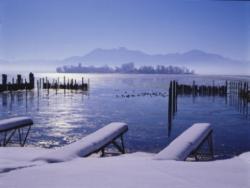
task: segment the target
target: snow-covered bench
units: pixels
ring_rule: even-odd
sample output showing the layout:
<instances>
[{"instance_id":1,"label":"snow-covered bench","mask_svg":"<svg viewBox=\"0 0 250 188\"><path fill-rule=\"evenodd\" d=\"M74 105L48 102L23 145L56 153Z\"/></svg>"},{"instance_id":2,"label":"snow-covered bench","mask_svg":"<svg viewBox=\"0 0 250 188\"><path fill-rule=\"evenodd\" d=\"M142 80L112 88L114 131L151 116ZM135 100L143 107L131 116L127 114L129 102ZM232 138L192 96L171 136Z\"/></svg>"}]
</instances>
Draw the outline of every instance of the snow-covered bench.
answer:
<instances>
[{"instance_id":1,"label":"snow-covered bench","mask_svg":"<svg viewBox=\"0 0 250 188\"><path fill-rule=\"evenodd\" d=\"M128 126L124 123L117 122L113 122L91 134L85 137L80 140L68 145L51 151L42 156L35 159L32 161L36 161L40 160L45 161L49 163L60 162L68 161L77 157L85 157L90 155L99 151L102 151L102 155L104 155L104 150L108 145L113 144L121 153L125 153L125 150L123 140L123 134L128 130ZM114 140L118 139L119 137L121 140L120 145Z\"/></svg>"},{"instance_id":2,"label":"snow-covered bench","mask_svg":"<svg viewBox=\"0 0 250 188\"><path fill-rule=\"evenodd\" d=\"M5 146L10 142L16 131L18 132L18 136L19 142L21 146L24 146L28 135L30 130L31 126L33 123L32 119L28 117L15 117L7 119L1 120L0 121L0 133L4 135L2 135L2 140L0 140L0 145ZM24 127L25 129L27 126L27 131L24 131Z\"/></svg>"},{"instance_id":3,"label":"snow-covered bench","mask_svg":"<svg viewBox=\"0 0 250 188\"><path fill-rule=\"evenodd\" d=\"M174 140L164 149L155 156L154 159L161 160L171 160L184 161L191 154L195 154L203 144L206 141L208 141L210 153L213 158L212 134L212 129L210 124L208 123L196 123L189 128Z\"/></svg>"}]
</instances>

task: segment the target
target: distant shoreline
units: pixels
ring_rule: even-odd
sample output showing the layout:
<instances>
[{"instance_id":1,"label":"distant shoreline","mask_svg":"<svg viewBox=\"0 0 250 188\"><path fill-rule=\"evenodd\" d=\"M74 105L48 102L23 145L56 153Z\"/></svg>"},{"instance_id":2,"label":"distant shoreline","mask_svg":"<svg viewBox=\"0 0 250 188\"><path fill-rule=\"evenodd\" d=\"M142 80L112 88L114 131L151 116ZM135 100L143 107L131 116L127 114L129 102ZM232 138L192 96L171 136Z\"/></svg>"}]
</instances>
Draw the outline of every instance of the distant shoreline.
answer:
<instances>
[{"instance_id":1,"label":"distant shoreline","mask_svg":"<svg viewBox=\"0 0 250 188\"><path fill-rule=\"evenodd\" d=\"M172 65L167 66L161 65L153 66L149 65L145 66L135 67L135 64L132 62L123 64L119 67L113 67L115 68L108 66L109 65L99 67L93 66L84 66L80 63L76 66L70 65L72 66L68 66L58 67L56 70L57 73L110 73L133 74L194 74L194 70L191 70L185 67L172 66Z\"/></svg>"},{"instance_id":2,"label":"distant shoreline","mask_svg":"<svg viewBox=\"0 0 250 188\"><path fill-rule=\"evenodd\" d=\"M152 75L197 75L194 73L136 73L132 72L134 73L120 72L55 72L58 73L63 73L67 74L67 73L72 74L76 73L74 74L136 74L141 75L145 74Z\"/></svg>"}]
</instances>

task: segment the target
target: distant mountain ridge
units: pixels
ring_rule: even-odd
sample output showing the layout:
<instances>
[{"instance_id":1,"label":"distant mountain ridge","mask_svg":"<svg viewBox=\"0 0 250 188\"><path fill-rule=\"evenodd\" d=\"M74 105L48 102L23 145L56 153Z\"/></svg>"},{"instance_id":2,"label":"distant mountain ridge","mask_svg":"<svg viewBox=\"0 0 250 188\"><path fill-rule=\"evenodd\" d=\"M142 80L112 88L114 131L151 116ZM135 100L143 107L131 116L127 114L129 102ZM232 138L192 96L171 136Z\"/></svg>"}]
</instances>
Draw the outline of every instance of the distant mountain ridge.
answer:
<instances>
[{"instance_id":1,"label":"distant mountain ridge","mask_svg":"<svg viewBox=\"0 0 250 188\"><path fill-rule=\"evenodd\" d=\"M66 65L72 65L77 63L81 63L84 65L97 65L101 66L106 65L110 65L117 66L129 62L134 62L137 66L148 65L164 65L185 66L189 68L194 70L199 73L222 74L246 74L250 73L249 61L244 61L231 59L214 53L208 53L197 49L182 53L156 54L152 55L136 50L130 50L124 47L109 49L104 49L98 48L90 52L83 56L76 56L65 59L62 62Z\"/></svg>"},{"instance_id":2,"label":"distant mountain ridge","mask_svg":"<svg viewBox=\"0 0 250 188\"><path fill-rule=\"evenodd\" d=\"M183 53L178 53L160 54L150 55L146 53L136 50L130 50L124 47L119 47L121 48L107 49L102 49L98 48L90 52L83 56L75 56L62 60L67 63L69 62L82 61L82 62L86 61L86 63L90 63L103 64L103 63L114 64L126 63L127 62L132 61L139 65L144 64L150 64L165 63L170 61L174 62L183 63L193 61L191 62L200 61L232 61L231 59L223 57L223 56L217 54L209 53L199 50L193 50Z\"/></svg>"},{"instance_id":3,"label":"distant mountain ridge","mask_svg":"<svg viewBox=\"0 0 250 188\"><path fill-rule=\"evenodd\" d=\"M137 50L131 50L124 47L118 47L120 48L106 49L98 48L93 50L86 54L81 56L74 56L61 60L44 61L40 60L33 60L33 66L35 63L44 65L44 67L48 66L51 70L55 71L57 66L72 65L76 65L80 63L84 66L91 66L89 65L100 66L108 65L111 66L119 66L122 64L130 62L134 62L136 66L150 65L154 66L159 65L163 65L167 66L171 65L176 66L184 66L189 68L195 70L196 73L217 74L250 74L250 61L245 61L237 60L225 57L218 54L205 52L201 50L196 49L181 53L155 54L151 55L141 51ZM7 63L0 60L0 66ZM18 64L18 62L12 62L12 64ZM31 65L32 60L27 64ZM25 61L22 61L21 65L23 65Z\"/></svg>"}]
</instances>

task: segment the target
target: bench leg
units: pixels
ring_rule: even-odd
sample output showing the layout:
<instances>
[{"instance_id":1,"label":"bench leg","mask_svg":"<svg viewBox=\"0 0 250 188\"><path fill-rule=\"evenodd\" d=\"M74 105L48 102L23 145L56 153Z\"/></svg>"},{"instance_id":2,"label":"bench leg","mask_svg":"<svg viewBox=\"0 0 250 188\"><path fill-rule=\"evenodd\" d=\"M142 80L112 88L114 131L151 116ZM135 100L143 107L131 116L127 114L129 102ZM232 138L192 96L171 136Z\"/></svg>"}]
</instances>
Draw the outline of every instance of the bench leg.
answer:
<instances>
[{"instance_id":1,"label":"bench leg","mask_svg":"<svg viewBox=\"0 0 250 188\"><path fill-rule=\"evenodd\" d=\"M105 155L105 148L102 148L101 151L101 157L104 157Z\"/></svg>"},{"instance_id":2,"label":"bench leg","mask_svg":"<svg viewBox=\"0 0 250 188\"><path fill-rule=\"evenodd\" d=\"M119 145L114 141L111 143L117 148L119 152L124 153L124 152L121 146Z\"/></svg>"},{"instance_id":3,"label":"bench leg","mask_svg":"<svg viewBox=\"0 0 250 188\"><path fill-rule=\"evenodd\" d=\"M209 150L211 155L212 161L214 159L214 155L213 146L213 141L212 134L210 134L208 138L208 139Z\"/></svg>"},{"instance_id":4,"label":"bench leg","mask_svg":"<svg viewBox=\"0 0 250 188\"><path fill-rule=\"evenodd\" d=\"M121 153L125 154L125 149L124 142L123 135L121 135L121 143L123 152Z\"/></svg>"},{"instance_id":5,"label":"bench leg","mask_svg":"<svg viewBox=\"0 0 250 188\"><path fill-rule=\"evenodd\" d=\"M13 135L15 134L16 130L17 129L14 129L9 136L9 138L7 138L7 133L6 131L6 136L7 140L5 140L5 146L9 143Z\"/></svg>"},{"instance_id":6,"label":"bench leg","mask_svg":"<svg viewBox=\"0 0 250 188\"><path fill-rule=\"evenodd\" d=\"M24 139L22 143L21 144L22 147L25 145L27 138L31 128L31 126L29 126Z\"/></svg>"},{"instance_id":7,"label":"bench leg","mask_svg":"<svg viewBox=\"0 0 250 188\"><path fill-rule=\"evenodd\" d=\"M22 134L20 128L18 128L18 134L19 140L19 144L22 145Z\"/></svg>"},{"instance_id":8,"label":"bench leg","mask_svg":"<svg viewBox=\"0 0 250 188\"><path fill-rule=\"evenodd\" d=\"M199 161L199 159L196 153L194 154L195 158L195 161Z\"/></svg>"},{"instance_id":9,"label":"bench leg","mask_svg":"<svg viewBox=\"0 0 250 188\"><path fill-rule=\"evenodd\" d=\"M124 146L123 135L121 135L120 139L121 137L121 147L119 144L115 142L115 140L112 141L112 143L119 151L120 152L123 154L125 154L125 147Z\"/></svg>"},{"instance_id":10,"label":"bench leg","mask_svg":"<svg viewBox=\"0 0 250 188\"><path fill-rule=\"evenodd\" d=\"M115 147L120 153L125 154L125 147L123 138L123 134L121 134L115 138L110 142L108 143L104 146L99 149L98 149L95 151L87 155L88 156L93 153L98 152L102 151L101 152L101 157L104 157L105 155L105 148L111 144L113 144L114 147L115 145ZM117 139L119 138L121 139L119 144L118 142L117 144L116 139Z\"/></svg>"},{"instance_id":11,"label":"bench leg","mask_svg":"<svg viewBox=\"0 0 250 188\"><path fill-rule=\"evenodd\" d=\"M15 128L10 134L9 137L7 132L7 130L4 134L3 146L6 146L10 141L13 135L15 134L16 130Z\"/></svg>"},{"instance_id":12,"label":"bench leg","mask_svg":"<svg viewBox=\"0 0 250 188\"><path fill-rule=\"evenodd\" d=\"M209 153L211 156L212 161L214 158L213 145L212 130L204 139L200 144L191 154L193 154L195 158L196 161L200 160L199 159L198 155L198 151L200 150L204 143L205 145L207 142L208 146Z\"/></svg>"},{"instance_id":13,"label":"bench leg","mask_svg":"<svg viewBox=\"0 0 250 188\"><path fill-rule=\"evenodd\" d=\"M23 128L18 128L18 131L19 143L22 148L25 144L29 133L31 128L31 126L29 126L27 131L25 135ZM24 139L23 137L24 135Z\"/></svg>"},{"instance_id":14,"label":"bench leg","mask_svg":"<svg viewBox=\"0 0 250 188\"><path fill-rule=\"evenodd\" d=\"M7 132L4 132L3 145L4 146L6 146L7 142L6 144L7 135Z\"/></svg>"}]
</instances>

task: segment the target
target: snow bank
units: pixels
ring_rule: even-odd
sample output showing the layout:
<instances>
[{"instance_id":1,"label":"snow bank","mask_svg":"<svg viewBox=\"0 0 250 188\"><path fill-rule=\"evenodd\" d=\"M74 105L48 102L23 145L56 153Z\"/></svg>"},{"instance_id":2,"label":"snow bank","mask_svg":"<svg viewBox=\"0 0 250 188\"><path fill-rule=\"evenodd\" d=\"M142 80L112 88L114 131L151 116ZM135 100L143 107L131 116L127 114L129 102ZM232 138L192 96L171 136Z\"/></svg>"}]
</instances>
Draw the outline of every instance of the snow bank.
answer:
<instances>
[{"instance_id":1,"label":"snow bank","mask_svg":"<svg viewBox=\"0 0 250 188\"><path fill-rule=\"evenodd\" d=\"M164 188L168 187L175 188L209 188L213 187L226 188L249 188L250 152L241 155L232 159L209 162L188 162L169 160L153 160L160 156L166 157L166 148L158 155L143 153L126 154L117 157L95 158L97 157L80 158L99 147L103 142L107 142L118 135L128 127L122 123L115 123L107 126L81 140L67 146L51 151L47 149L23 147L19 148L14 147L0 148L0 187L7 188L70 188L118 188ZM182 135L182 141L189 142L191 137L194 143L199 142L209 130L209 125L204 124L203 126L199 126L191 131L185 131ZM59 163L47 163L50 162L67 161ZM181 147L177 150L172 150L178 153ZM180 144L178 140L176 147ZM171 144L167 148L172 147Z\"/></svg>"},{"instance_id":2,"label":"snow bank","mask_svg":"<svg viewBox=\"0 0 250 188\"><path fill-rule=\"evenodd\" d=\"M113 122L80 140L66 146L56 149L54 149L44 155L34 159L33 161L40 161L38 160L49 162L49 163L58 162L68 161L78 157L84 157L94 152L109 143L118 136L128 130L127 124L118 122Z\"/></svg>"},{"instance_id":3,"label":"snow bank","mask_svg":"<svg viewBox=\"0 0 250 188\"><path fill-rule=\"evenodd\" d=\"M36 165L39 163L33 163L30 161L37 157L43 155L48 152L48 149L37 148L25 147L0 147L0 173L7 172L11 170L13 170Z\"/></svg>"},{"instance_id":4,"label":"snow bank","mask_svg":"<svg viewBox=\"0 0 250 188\"><path fill-rule=\"evenodd\" d=\"M173 160L182 161L186 159L191 152L197 148L204 138L208 135L211 130L212 132L211 125L208 123L196 123L189 128L180 135L173 141L164 149L155 156L154 159L161 160Z\"/></svg>"},{"instance_id":5,"label":"snow bank","mask_svg":"<svg viewBox=\"0 0 250 188\"><path fill-rule=\"evenodd\" d=\"M77 158L68 162L58 163L48 163L38 166L25 168L0 174L0 187L9 188L67 188L71 187L76 188L118 188L155 188L167 187L176 188L209 188L213 187L226 188L245 188L249 187L249 174L250 164L247 162L250 158L250 152L231 159L211 162L188 162L164 160L152 160L152 154L141 154L143 153L128 154L117 157L95 158L91 157L85 158Z\"/></svg>"}]
</instances>

